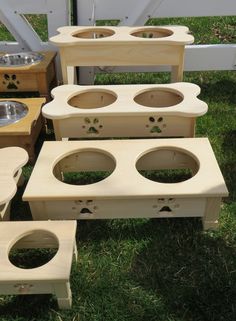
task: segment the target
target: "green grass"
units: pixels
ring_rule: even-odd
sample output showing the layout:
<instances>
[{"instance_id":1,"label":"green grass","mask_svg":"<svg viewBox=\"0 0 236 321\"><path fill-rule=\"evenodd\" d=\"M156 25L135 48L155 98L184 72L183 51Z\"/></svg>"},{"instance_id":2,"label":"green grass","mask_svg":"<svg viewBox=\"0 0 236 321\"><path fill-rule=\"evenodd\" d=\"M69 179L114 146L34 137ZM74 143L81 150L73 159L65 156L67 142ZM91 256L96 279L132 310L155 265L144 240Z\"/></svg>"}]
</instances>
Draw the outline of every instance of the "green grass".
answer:
<instances>
[{"instance_id":1,"label":"green grass","mask_svg":"<svg viewBox=\"0 0 236 321\"><path fill-rule=\"evenodd\" d=\"M223 174L230 193L222 204L219 230L203 232L200 219L160 219L80 221L78 225L77 241L79 253L79 262L72 265L71 284L73 296L73 305L71 310L65 311L58 310L55 299L50 295L20 296L0 296L0 321L49 321L185 321L231 321L236 319L236 72L197 72L185 73L184 80L198 84L202 88L200 98L209 104L209 112L197 121L197 136L202 137L208 136ZM197 43L218 43L235 42L235 17L219 17L217 18L195 18L158 20L158 24L181 24L189 26L195 37ZM137 73L133 74L99 75L96 80L96 84L145 83L169 82L169 74L151 74ZM20 202L25 185L19 189L13 202L12 211L14 220L27 220L31 218L28 204ZM29 178L32 168L28 165L24 169L25 178ZM38 147L39 149L45 137L41 137ZM51 135L45 139L52 139Z\"/></svg>"}]
</instances>

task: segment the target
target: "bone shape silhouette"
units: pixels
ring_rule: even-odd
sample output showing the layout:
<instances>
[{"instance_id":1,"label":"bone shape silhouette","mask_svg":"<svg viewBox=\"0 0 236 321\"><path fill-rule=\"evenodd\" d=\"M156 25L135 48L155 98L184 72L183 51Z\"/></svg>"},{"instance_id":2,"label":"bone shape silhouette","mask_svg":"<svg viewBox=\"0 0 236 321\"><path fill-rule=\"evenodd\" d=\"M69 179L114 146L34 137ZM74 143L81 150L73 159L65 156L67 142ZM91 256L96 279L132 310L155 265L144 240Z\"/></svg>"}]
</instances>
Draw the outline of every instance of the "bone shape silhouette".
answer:
<instances>
[{"instance_id":1,"label":"bone shape silhouette","mask_svg":"<svg viewBox=\"0 0 236 321\"><path fill-rule=\"evenodd\" d=\"M4 204L11 200L14 196L17 190L17 183L15 179L16 174L21 168L23 166L27 163L28 159L28 155L26 151L22 148L18 147L8 147L0 149L0 205Z\"/></svg>"}]
</instances>

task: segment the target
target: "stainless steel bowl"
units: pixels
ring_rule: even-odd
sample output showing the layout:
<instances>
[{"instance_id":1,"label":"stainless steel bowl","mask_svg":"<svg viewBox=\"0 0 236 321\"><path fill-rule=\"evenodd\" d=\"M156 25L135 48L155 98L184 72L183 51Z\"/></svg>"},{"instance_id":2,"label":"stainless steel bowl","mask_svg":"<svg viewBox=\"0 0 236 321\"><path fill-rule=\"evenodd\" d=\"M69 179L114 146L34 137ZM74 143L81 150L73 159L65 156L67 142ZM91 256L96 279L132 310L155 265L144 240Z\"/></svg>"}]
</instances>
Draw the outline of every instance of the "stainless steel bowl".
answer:
<instances>
[{"instance_id":1,"label":"stainless steel bowl","mask_svg":"<svg viewBox=\"0 0 236 321\"><path fill-rule=\"evenodd\" d=\"M2 56L0 56L0 67L14 67L25 66L34 64L38 63L43 60L43 55L39 53L35 52L21 52L23 53L6 54Z\"/></svg>"},{"instance_id":2,"label":"stainless steel bowl","mask_svg":"<svg viewBox=\"0 0 236 321\"><path fill-rule=\"evenodd\" d=\"M14 101L7 100L3 101L0 101L0 127L1 127L18 122L21 119L27 115L28 111L28 107L24 104L20 102Z\"/></svg>"}]
</instances>

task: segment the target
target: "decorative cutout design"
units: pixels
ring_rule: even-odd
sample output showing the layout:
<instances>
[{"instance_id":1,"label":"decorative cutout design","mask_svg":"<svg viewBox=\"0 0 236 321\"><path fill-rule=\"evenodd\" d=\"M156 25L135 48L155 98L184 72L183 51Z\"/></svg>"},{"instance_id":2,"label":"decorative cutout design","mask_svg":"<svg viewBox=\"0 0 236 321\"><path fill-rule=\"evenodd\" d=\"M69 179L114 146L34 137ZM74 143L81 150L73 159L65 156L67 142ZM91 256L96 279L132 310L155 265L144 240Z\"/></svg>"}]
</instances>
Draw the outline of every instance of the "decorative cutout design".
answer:
<instances>
[{"instance_id":1,"label":"decorative cutout design","mask_svg":"<svg viewBox=\"0 0 236 321\"><path fill-rule=\"evenodd\" d=\"M25 284L18 284L14 285L15 289L16 287L18 292L20 294L29 294L31 289L32 289L33 285L34 284L23 283Z\"/></svg>"},{"instance_id":2,"label":"decorative cutout design","mask_svg":"<svg viewBox=\"0 0 236 321\"><path fill-rule=\"evenodd\" d=\"M148 118L148 124L146 124L146 128L148 128L151 135L156 135L154 134L159 135L163 133L163 129L167 127L168 126L164 123L162 122L164 121L163 117L154 117L152 116Z\"/></svg>"},{"instance_id":3,"label":"decorative cutout design","mask_svg":"<svg viewBox=\"0 0 236 321\"><path fill-rule=\"evenodd\" d=\"M4 86L5 85L8 90L17 90L20 83L17 79L17 76L15 74L11 75L12 74L8 75L10 74L4 74L3 78L4 76L4 78L2 82Z\"/></svg>"},{"instance_id":4,"label":"decorative cutout design","mask_svg":"<svg viewBox=\"0 0 236 321\"><path fill-rule=\"evenodd\" d=\"M97 118L89 118L87 116L84 120L85 125L82 126L83 130L84 128L86 132L86 134L97 135L101 132L100 131L103 127L104 126L100 124L100 120Z\"/></svg>"},{"instance_id":5,"label":"decorative cutout design","mask_svg":"<svg viewBox=\"0 0 236 321\"><path fill-rule=\"evenodd\" d=\"M180 205L177 201L176 199L172 198L158 198L157 201L157 203L153 205L153 209L155 209L156 213L159 214L166 214L170 213L174 214L174 211L180 207Z\"/></svg>"},{"instance_id":6,"label":"decorative cutout design","mask_svg":"<svg viewBox=\"0 0 236 321\"><path fill-rule=\"evenodd\" d=\"M95 205L93 200L80 200L73 202L76 203L74 204L79 206L74 206L72 209L78 211L79 215L84 216L91 216L96 213L97 207L96 205Z\"/></svg>"}]
</instances>

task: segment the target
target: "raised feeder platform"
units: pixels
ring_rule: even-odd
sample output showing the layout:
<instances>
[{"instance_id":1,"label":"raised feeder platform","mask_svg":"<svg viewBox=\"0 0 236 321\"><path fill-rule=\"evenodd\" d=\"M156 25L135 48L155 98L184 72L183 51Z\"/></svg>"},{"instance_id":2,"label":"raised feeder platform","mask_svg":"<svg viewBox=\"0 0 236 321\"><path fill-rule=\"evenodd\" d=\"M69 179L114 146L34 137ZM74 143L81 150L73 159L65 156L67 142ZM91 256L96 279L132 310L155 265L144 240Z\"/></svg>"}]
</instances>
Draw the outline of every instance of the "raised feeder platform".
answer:
<instances>
[{"instance_id":1,"label":"raised feeder platform","mask_svg":"<svg viewBox=\"0 0 236 321\"><path fill-rule=\"evenodd\" d=\"M26 221L24 222L1 222L0 227L1 242L0 243L0 295L19 295L42 294L49 293L54 294L57 298L59 308L63 309L67 309L71 307L72 299L70 285L70 276L73 254L73 250L76 255L76 244L75 240L76 226L76 221L61 222L54 221L38 222ZM32 249L54 250L54 256L45 263L42 263L38 266L32 268L26 267L22 267L22 263L16 262L11 257L12 251L16 257L17 250L24 250L25 256ZM28 254L30 265L32 257Z\"/></svg>"},{"instance_id":2,"label":"raised feeder platform","mask_svg":"<svg viewBox=\"0 0 236 321\"><path fill-rule=\"evenodd\" d=\"M0 92L6 93L15 92L38 92L42 98L43 97L50 101L50 90L57 85L56 73L55 68L55 62L56 52L24 52L12 54L0 53Z\"/></svg>"},{"instance_id":3,"label":"raised feeder platform","mask_svg":"<svg viewBox=\"0 0 236 321\"><path fill-rule=\"evenodd\" d=\"M65 85L55 88L52 92L53 100L44 106L42 110L44 117L53 120L54 131L57 141L66 138L139 137L194 137L196 118L207 112L207 104L197 98L197 96L200 92L200 88L196 85L188 83L174 83L176 84L158 85L138 85L92 86Z\"/></svg>"},{"instance_id":4,"label":"raised feeder platform","mask_svg":"<svg viewBox=\"0 0 236 321\"><path fill-rule=\"evenodd\" d=\"M24 193L23 200L29 202L34 220L63 219L101 219L130 218L201 217L205 229L217 227L221 198L229 194L208 139L204 138L183 138L175 139L115 140L51 142L45 142L42 148ZM164 170L173 171L171 170L184 171L184 175L177 177L161 172Z\"/></svg>"},{"instance_id":5,"label":"raised feeder platform","mask_svg":"<svg viewBox=\"0 0 236 321\"><path fill-rule=\"evenodd\" d=\"M74 66L139 66L167 65L172 67L172 82L182 81L183 75L184 55L185 45L193 43L194 39L189 33L189 29L184 26L160 26L124 27L111 27L66 26L58 29L59 35L50 38L50 41L59 48L63 79L64 84L75 83L74 75L68 75L67 67Z\"/></svg>"},{"instance_id":6,"label":"raised feeder platform","mask_svg":"<svg viewBox=\"0 0 236 321\"><path fill-rule=\"evenodd\" d=\"M17 185L21 184L22 178L21 173L22 175L22 167L26 164L28 160L28 156L27 152L23 149L18 147L10 147L6 148L1 148L0 151L0 221L5 220L10 220L10 207L11 201L15 194L17 190Z\"/></svg>"},{"instance_id":7,"label":"raised feeder platform","mask_svg":"<svg viewBox=\"0 0 236 321\"><path fill-rule=\"evenodd\" d=\"M43 125L43 119L41 113L41 107L45 102L45 98L30 98L26 99L18 99L10 100L0 99L0 148L5 147L14 146L18 146L24 148L28 152L30 161L33 162L35 158L35 149L34 151L35 144Z\"/></svg>"}]
</instances>

